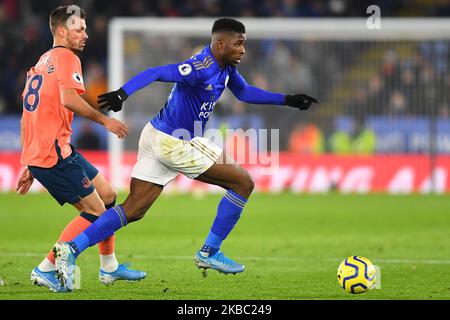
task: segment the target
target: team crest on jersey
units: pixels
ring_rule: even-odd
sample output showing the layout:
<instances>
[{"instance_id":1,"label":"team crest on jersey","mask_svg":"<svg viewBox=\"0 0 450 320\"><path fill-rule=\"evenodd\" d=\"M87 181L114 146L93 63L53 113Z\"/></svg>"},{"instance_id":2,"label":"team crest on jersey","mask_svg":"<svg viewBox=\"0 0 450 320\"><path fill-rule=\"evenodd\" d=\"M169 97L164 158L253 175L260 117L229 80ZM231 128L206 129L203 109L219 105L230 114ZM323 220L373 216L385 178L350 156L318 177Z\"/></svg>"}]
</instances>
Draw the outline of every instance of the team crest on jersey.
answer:
<instances>
[{"instance_id":1,"label":"team crest on jersey","mask_svg":"<svg viewBox=\"0 0 450 320\"><path fill-rule=\"evenodd\" d=\"M187 64L182 64L178 66L179 71L181 75L185 76L189 75L192 71L192 69L191 65Z\"/></svg>"},{"instance_id":2,"label":"team crest on jersey","mask_svg":"<svg viewBox=\"0 0 450 320\"><path fill-rule=\"evenodd\" d=\"M72 77L73 77L73 79L77 82L81 84L82 82L83 84L83 80L81 76L78 72L75 72Z\"/></svg>"},{"instance_id":3,"label":"team crest on jersey","mask_svg":"<svg viewBox=\"0 0 450 320\"><path fill-rule=\"evenodd\" d=\"M91 182L89 178L85 177L84 177L82 181L83 187L85 188L89 188L91 186Z\"/></svg>"}]
</instances>

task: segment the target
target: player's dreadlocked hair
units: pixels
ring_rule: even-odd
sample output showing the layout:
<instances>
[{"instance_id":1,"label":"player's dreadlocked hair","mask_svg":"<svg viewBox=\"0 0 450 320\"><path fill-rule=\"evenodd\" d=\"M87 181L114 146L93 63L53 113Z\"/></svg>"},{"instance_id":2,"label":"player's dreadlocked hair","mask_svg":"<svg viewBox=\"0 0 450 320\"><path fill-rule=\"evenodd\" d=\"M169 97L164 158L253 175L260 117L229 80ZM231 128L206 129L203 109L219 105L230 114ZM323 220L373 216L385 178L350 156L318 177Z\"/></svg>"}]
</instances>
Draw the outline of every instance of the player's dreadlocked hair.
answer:
<instances>
[{"instance_id":1,"label":"player's dreadlocked hair","mask_svg":"<svg viewBox=\"0 0 450 320\"><path fill-rule=\"evenodd\" d=\"M246 33L244 24L243 24L237 20L230 18L220 18L215 21L212 28L212 34L216 33L217 32L229 32L242 33Z\"/></svg>"}]
</instances>

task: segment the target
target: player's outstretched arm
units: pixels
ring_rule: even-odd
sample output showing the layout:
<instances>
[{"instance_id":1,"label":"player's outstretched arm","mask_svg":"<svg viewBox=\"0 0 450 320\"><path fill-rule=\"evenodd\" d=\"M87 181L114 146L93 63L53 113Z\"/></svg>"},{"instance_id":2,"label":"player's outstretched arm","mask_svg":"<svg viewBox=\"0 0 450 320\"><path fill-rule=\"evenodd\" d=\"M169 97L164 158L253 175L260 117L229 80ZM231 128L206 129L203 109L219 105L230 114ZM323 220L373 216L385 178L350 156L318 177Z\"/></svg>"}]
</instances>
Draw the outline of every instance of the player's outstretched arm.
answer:
<instances>
[{"instance_id":1,"label":"player's outstretched arm","mask_svg":"<svg viewBox=\"0 0 450 320\"><path fill-rule=\"evenodd\" d=\"M115 134L120 138L124 138L128 132L128 127L124 124L116 119L113 118L109 118L97 110L92 107L83 99L79 96L75 89L62 89L61 92L61 103L66 107L79 115L91 120L102 125L109 131Z\"/></svg>"},{"instance_id":2,"label":"player's outstretched arm","mask_svg":"<svg viewBox=\"0 0 450 320\"><path fill-rule=\"evenodd\" d=\"M121 110L124 101L135 92L149 85L155 81L170 82L186 83L191 86L193 86L199 77L191 64L186 61L179 64L172 64L149 68L133 77L120 88L118 90L105 93L98 96L97 104L98 102L100 108L117 112Z\"/></svg>"},{"instance_id":3,"label":"player's outstretched arm","mask_svg":"<svg viewBox=\"0 0 450 320\"><path fill-rule=\"evenodd\" d=\"M232 75L228 84L228 86L235 96L240 100L244 102L258 104L266 104L287 105L291 107L297 108L300 110L306 110L310 108L313 103L320 103L317 99L304 94L287 95L271 92L249 85L241 75L236 71Z\"/></svg>"}]
</instances>

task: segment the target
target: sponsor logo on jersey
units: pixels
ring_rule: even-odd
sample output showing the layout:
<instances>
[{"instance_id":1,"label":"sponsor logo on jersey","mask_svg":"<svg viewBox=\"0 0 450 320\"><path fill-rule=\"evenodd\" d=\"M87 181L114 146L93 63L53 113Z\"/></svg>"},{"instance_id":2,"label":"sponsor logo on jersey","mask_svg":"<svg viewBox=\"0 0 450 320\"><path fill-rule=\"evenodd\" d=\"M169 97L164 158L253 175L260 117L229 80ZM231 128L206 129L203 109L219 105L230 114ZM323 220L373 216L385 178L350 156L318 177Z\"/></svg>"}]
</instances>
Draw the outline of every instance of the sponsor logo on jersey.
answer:
<instances>
[{"instance_id":1,"label":"sponsor logo on jersey","mask_svg":"<svg viewBox=\"0 0 450 320\"><path fill-rule=\"evenodd\" d=\"M214 101L210 102L204 102L200 108L200 113L199 111L198 117L201 118L208 119L210 115L213 112L214 108L215 104L216 106L217 101Z\"/></svg>"}]
</instances>

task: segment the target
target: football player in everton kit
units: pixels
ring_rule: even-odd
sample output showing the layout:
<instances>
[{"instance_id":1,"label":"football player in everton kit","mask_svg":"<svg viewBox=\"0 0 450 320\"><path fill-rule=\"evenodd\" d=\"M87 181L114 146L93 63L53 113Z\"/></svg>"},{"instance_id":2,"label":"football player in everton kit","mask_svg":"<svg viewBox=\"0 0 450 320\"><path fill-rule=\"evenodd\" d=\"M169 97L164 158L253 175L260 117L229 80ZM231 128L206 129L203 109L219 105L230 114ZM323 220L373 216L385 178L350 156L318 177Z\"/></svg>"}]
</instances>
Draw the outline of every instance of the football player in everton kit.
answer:
<instances>
[{"instance_id":1,"label":"football player in everton kit","mask_svg":"<svg viewBox=\"0 0 450 320\"><path fill-rule=\"evenodd\" d=\"M118 120L107 117L89 105L80 95L85 92L80 59L76 54L83 51L88 37L86 29L86 14L84 10L74 5L57 6L50 14L49 24L54 40L53 47L41 55L37 63L29 69L23 95L23 110L21 122L21 139L22 145L21 164L27 166L18 181L16 191L22 195L27 193L35 178L47 189L49 193L61 206L69 202L80 212L63 230L58 240L65 241L72 239L96 220L101 213L115 205L116 193L103 175L70 144L74 113L101 124L109 131L122 138L127 134L128 128ZM146 272L131 269L125 264L119 264L115 256L115 238L113 234L99 243L101 267L99 271L99 280L106 285L118 280L137 281L145 278ZM55 292L67 292L66 288L62 286L56 276L54 255L52 251L32 270L30 278L34 284L46 287Z\"/></svg>"},{"instance_id":2,"label":"football player in everton kit","mask_svg":"<svg viewBox=\"0 0 450 320\"><path fill-rule=\"evenodd\" d=\"M138 158L131 175L130 193L124 202L106 211L90 226L82 233L70 242L59 242L54 249L61 282L70 289L76 257L84 250L112 234L129 223L142 219L153 203L161 193L165 185L181 173L190 178L222 187L227 190L218 206L216 217L202 247L194 256L196 265L205 270L210 268L226 274L243 272L245 267L224 255L220 249L223 242L235 226L254 187L254 183L248 173L225 154L222 149L197 133L195 129L200 123L203 131L216 102L226 87L242 102L257 104L286 105L306 111L314 103L318 103L318 99L302 94L288 95L269 92L250 85L245 80L238 72L237 67L245 53L246 34L244 25L235 19L222 18L215 21L212 30L212 42L199 53L181 63L150 68L135 76L119 89L99 96L100 108L120 112L123 103L130 95L155 81L174 82L174 86L165 105L155 117L144 127L139 141Z\"/></svg>"}]
</instances>

